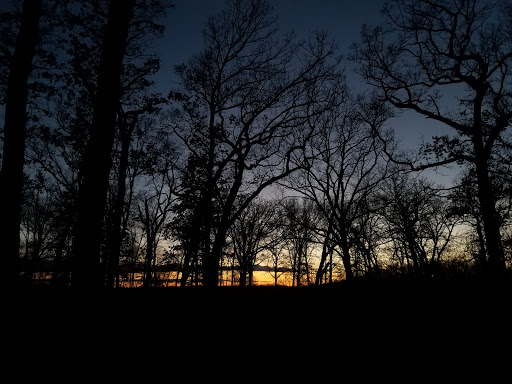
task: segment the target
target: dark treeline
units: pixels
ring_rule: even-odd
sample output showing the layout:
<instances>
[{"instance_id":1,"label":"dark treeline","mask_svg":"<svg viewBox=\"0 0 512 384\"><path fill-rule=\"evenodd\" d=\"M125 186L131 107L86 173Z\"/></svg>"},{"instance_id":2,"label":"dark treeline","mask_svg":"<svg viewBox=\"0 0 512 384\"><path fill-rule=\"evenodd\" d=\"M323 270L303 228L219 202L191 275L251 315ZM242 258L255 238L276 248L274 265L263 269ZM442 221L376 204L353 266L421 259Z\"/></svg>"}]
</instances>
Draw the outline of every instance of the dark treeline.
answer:
<instances>
[{"instance_id":1,"label":"dark treeline","mask_svg":"<svg viewBox=\"0 0 512 384\"><path fill-rule=\"evenodd\" d=\"M511 189L512 143L509 130L512 117L512 7L507 2L460 0L445 2L398 0L387 2L383 27L362 27L360 40L351 47L348 58L359 74L348 73L335 41L319 30L302 40L278 30L277 17L268 0L228 0L222 12L205 20L202 45L195 55L173 69L180 85L169 90L154 82L160 67L158 52L165 11L178 18L180 13L166 0L23 1L17 10L0 15L0 99L4 111L2 163L0 178L0 231L2 280L8 285L41 283L82 288L175 285L251 285L258 282L255 273L265 273L273 285L320 285L357 277L456 278L503 278L512 260ZM447 133L430 139L412 153L395 140L391 124L404 110L444 125ZM451 185L442 186L419 171L447 166L454 175ZM366 91L348 89L346 76L359 76L367 85Z\"/></svg>"}]
</instances>

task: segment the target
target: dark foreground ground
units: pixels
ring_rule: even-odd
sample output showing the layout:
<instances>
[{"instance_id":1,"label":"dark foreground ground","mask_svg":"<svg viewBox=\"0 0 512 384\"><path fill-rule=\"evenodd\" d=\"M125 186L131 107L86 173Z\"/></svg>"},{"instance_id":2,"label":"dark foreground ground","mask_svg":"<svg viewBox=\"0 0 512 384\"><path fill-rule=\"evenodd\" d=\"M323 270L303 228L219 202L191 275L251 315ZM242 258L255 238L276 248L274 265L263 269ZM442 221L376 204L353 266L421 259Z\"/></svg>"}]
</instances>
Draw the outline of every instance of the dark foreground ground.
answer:
<instances>
[{"instance_id":1,"label":"dark foreground ground","mask_svg":"<svg viewBox=\"0 0 512 384\"><path fill-rule=\"evenodd\" d=\"M491 285L483 282L366 282L319 288L222 288L212 291L200 289L122 290L81 294L68 290L32 289L12 294L2 303L2 337L0 371L0 383L296 383L407 382L499 383L512 381L512 294L510 284Z\"/></svg>"}]
</instances>

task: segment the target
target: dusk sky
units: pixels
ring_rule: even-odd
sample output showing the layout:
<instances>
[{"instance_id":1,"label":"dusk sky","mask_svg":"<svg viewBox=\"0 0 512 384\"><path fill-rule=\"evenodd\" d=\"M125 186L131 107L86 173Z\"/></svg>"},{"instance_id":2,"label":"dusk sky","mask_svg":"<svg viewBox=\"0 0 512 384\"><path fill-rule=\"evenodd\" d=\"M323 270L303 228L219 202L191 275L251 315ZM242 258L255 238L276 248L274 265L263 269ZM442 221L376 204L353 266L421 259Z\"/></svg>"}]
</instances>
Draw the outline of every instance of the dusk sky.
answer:
<instances>
[{"instance_id":1,"label":"dusk sky","mask_svg":"<svg viewBox=\"0 0 512 384\"><path fill-rule=\"evenodd\" d=\"M363 0L359 1L343 0L319 0L313 2L309 0L273 0L272 3L278 16L280 30L285 33L293 30L299 38L306 38L308 33L317 29L327 31L330 37L337 42L340 54L344 57L348 82L353 91L360 92L366 89L363 80L355 73L353 64L347 60L350 45L359 40L361 26L364 24L376 26L383 22L381 10L384 4L384 0ZM202 49L202 30L206 18L219 12L225 5L225 0L173 0L174 8L170 9L162 21L167 26L164 36L156 42L161 59L161 69L157 79L157 86L164 94L178 85L172 67L185 61ZM393 119L390 123L403 146L413 149L423 140L427 141L434 135L444 132L441 126L416 115L412 112L405 112L398 118ZM435 176L441 183L448 183L455 173L442 171L449 174L449 178ZM0 11L8 8L12 0L0 0ZM429 170L428 174L433 175L435 171Z\"/></svg>"},{"instance_id":2,"label":"dusk sky","mask_svg":"<svg viewBox=\"0 0 512 384\"><path fill-rule=\"evenodd\" d=\"M348 382L507 382L512 351L512 0L0 0L0 287L6 332L1 342L0 383L23 383L300 382L323 383Z\"/></svg>"},{"instance_id":3,"label":"dusk sky","mask_svg":"<svg viewBox=\"0 0 512 384\"><path fill-rule=\"evenodd\" d=\"M348 46L358 38L361 25L366 23L374 25L380 23L380 11L383 4L383 0L365 0L356 2L347 0L320 0L315 2L303 0L276 0L271 2L279 18L279 23L281 31L285 32L293 30L301 37L307 36L308 32L318 29L327 30L330 36L336 39L342 51L346 52ZM165 41L167 46L164 58L170 62L184 60L196 51L201 45L201 32L205 18L218 12L224 7L224 0L174 0L175 8L170 11L167 16L167 28Z\"/></svg>"},{"instance_id":4,"label":"dusk sky","mask_svg":"<svg viewBox=\"0 0 512 384\"><path fill-rule=\"evenodd\" d=\"M383 0L365 0L357 2L346 0L322 0L313 2L304 0L276 0L272 2L279 19L279 27L282 32L294 31L299 38L306 38L308 33L317 29L327 31L330 37L337 42L341 53L346 59L349 46L359 38L360 27L364 24L378 25L381 20L380 10L383 4ZM172 72L172 66L187 60L190 56L198 52L202 46L202 36L201 32L206 18L219 12L223 7L225 2L221 0L174 0L175 7L169 11L166 17L166 24L167 28L164 37L161 41L162 53L162 72ZM349 69L347 74L353 87L362 83Z\"/></svg>"},{"instance_id":5,"label":"dusk sky","mask_svg":"<svg viewBox=\"0 0 512 384\"><path fill-rule=\"evenodd\" d=\"M313 2L306 0L274 0L272 3L279 19L279 25L282 32L294 31L301 38L305 38L309 32L319 29L327 31L330 37L336 40L340 52L345 59L346 71L348 82L353 91L362 92L366 87L360 76L355 73L353 64L347 60L350 45L359 41L361 25L365 24L375 26L383 22L381 11L384 4L384 0L363 0L359 1L341 0L321 0ZM168 12L165 19L166 27L165 35L160 41L162 63L159 81L165 90L177 86L173 73L173 66L182 63L202 48L202 29L206 18L219 12L224 6L224 0L174 0L175 7ZM423 140L427 141L434 135L443 133L441 125L417 116L414 112L405 112L399 117L392 120L390 124L404 147L415 149ZM454 175L454 171L440 170L444 177L432 170L424 172L440 183L449 184Z\"/></svg>"}]
</instances>

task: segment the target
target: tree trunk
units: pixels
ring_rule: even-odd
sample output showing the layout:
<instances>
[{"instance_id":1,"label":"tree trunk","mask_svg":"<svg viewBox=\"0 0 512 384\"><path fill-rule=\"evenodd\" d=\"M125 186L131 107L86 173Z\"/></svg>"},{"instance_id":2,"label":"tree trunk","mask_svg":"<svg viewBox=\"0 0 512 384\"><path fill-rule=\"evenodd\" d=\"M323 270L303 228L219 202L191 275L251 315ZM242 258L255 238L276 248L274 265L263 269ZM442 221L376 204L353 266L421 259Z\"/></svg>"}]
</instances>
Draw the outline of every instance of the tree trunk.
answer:
<instances>
[{"instance_id":1,"label":"tree trunk","mask_svg":"<svg viewBox=\"0 0 512 384\"><path fill-rule=\"evenodd\" d=\"M351 261L350 252L349 248L347 244L341 244L343 265L344 265L346 280L348 281L353 280L354 277L352 269Z\"/></svg>"},{"instance_id":2,"label":"tree trunk","mask_svg":"<svg viewBox=\"0 0 512 384\"><path fill-rule=\"evenodd\" d=\"M146 252L145 261L143 281L143 288L150 288L152 283L152 261L154 256L153 253L153 239L149 231L146 236L147 236Z\"/></svg>"},{"instance_id":3,"label":"tree trunk","mask_svg":"<svg viewBox=\"0 0 512 384\"><path fill-rule=\"evenodd\" d=\"M243 287L246 286L247 276L247 272L245 268L245 266L241 266L240 271L240 273L239 286Z\"/></svg>"},{"instance_id":4,"label":"tree trunk","mask_svg":"<svg viewBox=\"0 0 512 384\"><path fill-rule=\"evenodd\" d=\"M112 222L112 235L109 255L107 275L107 287L114 288L114 283L117 288L119 285L119 264L122 240L123 240L123 230L122 226L123 210L125 205L126 185L126 181L128 166L128 157L131 138L137 119L135 116L129 124L125 121L121 122L119 125L121 141L121 150L119 164L119 171L117 181L117 193L115 201Z\"/></svg>"},{"instance_id":5,"label":"tree trunk","mask_svg":"<svg viewBox=\"0 0 512 384\"><path fill-rule=\"evenodd\" d=\"M218 285L219 265L228 229L224 223L221 223L218 228L215 237L213 245L209 257L208 264L206 270L205 269L206 274L203 278L203 284L208 287L215 287Z\"/></svg>"},{"instance_id":6,"label":"tree trunk","mask_svg":"<svg viewBox=\"0 0 512 384\"><path fill-rule=\"evenodd\" d=\"M67 282L64 274L68 272L64 270L63 259L64 251L68 234L69 227L65 227L63 232L60 232L55 249L54 269L52 274L51 281L52 286L62 286L68 283Z\"/></svg>"},{"instance_id":7,"label":"tree trunk","mask_svg":"<svg viewBox=\"0 0 512 384\"><path fill-rule=\"evenodd\" d=\"M502 276L505 270L504 251L502 245L500 230L500 223L496 208L496 201L492 185L489 176L488 162L491 155L489 150L484 148L483 103L487 87L483 86L477 90L474 101L474 122L472 140L474 154L477 185L477 194L480 205L481 215L485 239L485 243L488 255L488 267L486 273L493 278Z\"/></svg>"},{"instance_id":8,"label":"tree trunk","mask_svg":"<svg viewBox=\"0 0 512 384\"><path fill-rule=\"evenodd\" d=\"M202 268L202 272L203 286L217 286L218 281L216 272L218 268L216 270L212 259L213 255L212 256L213 251L211 245L212 218L213 212L212 214L213 208L211 207L212 203L212 196L207 196L204 202L204 210L205 214L203 246ZM212 269L216 271L212 274ZM211 275L215 274L215 276Z\"/></svg>"},{"instance_id":9,"label":"tree trunk","mask_svg":"<svg viewBox=\"0 0 512 384\"><path fill-rule=\"evenodd\" d=\"M186 286L187 281L190 275L190 268L192 260L191 259L191 250L186 248L185 253L181 272L180 285L181 287ZM190 245L187 245L187 248L190 248Z\"/></svg>"},{"instance_id":10,"label":"tree trunk","mask_svg":"<svg viewBox=\"0 0 512 384\"><path fill-rule=\"evenodd\" d=\"M249 264L249 269L248 273L249 277L248 282L249 282L248 284L249 286L253 286L254 269L252 263Z\"/></svg>"},{"instance_id":11,"label":"tree trunk","mask_svg":"<svg viewBox=\"0 0 512 384\"><path fill-rule=\"evenodd\" d=\"M306 273L307 285L310 286L311 282L310 283L310 279L309 262L307 252L307 248L306 246L305 255L304 253L305 263L304 262Z\"/></svg>"},{"instance_id":12,"label":"tree trunk","mask_svg":"<svg viewBox=\"0 0 512 384\"><path fill-rule=\"evenodd\" d=\"M476 156L477 160L475 164L476 170L478 189L478 197L480 205L481 216L485 238L485 244L488 255L488 267L486 272L491 277L498 277L502 276L505 270L504 253L500 231L500 224L496 210L495 202L495 198L489 176L489 172L486 161Z\"/></svg>"},{"instance_id":13,"label":"tree trunk","mask_svg":"<svg viewBox=\"0 0 512 384\"><path fill-rule=\"evenodd\" d=\"M42 0L25 0L23 4L22 18L15 49L10 68L6 98L5 110L4 141L0 179L0 242L2 246L2 258L1 263L5 269L5 282L7 286L13 285L16 279L19 259L21 207L22 203L23 175L27 114L26 109L28 97L28 79L32 71L32 63L38 41L39 31L39 23L42 11Z\"/></svg>"},{"instance_id":14,"label":"tree trunk","mask_svg":"<svg viewBox=\"0 0 512 384\"><path fill-rule=\"evenodd\" d=\"M298 250L297 255L297 261L296 274L297 272L296 281L296 286L299 287L301 286L302 264L302 243ZM300 240L301 242L303 241L301 240Z\"/></svg>"},{"instance_id":15,"label":"tree trunk","mask_svg":"<svg viewBox=\"0 0 512 384\"><path fill-rule=\"evenodd\" d=\"M480 217L475 217L476 221L476 230L478 238L478 254L476 262L478 267L480 270L484 270L487 263L486 256L485 238L483 232L482 226L481 219Z\"/></svg>"},{"instance_id":16,"label":"tree trunk","mask_svg":"<svg viewBox=\"0 0 512 384\"><path fill-rule=\"evenodd\" d=\"M232 288L234 286L235 278L235 258L232 254L231 261L231 284Z\"/></svg>"},{"instance_id":17,"label":"tree trunk","mask_svg":"<svg viewBox=\"0 0 512 384\"><path fill-rule=\"evenodd\" d=\"M92 129L85 153L81 171L82 181L78 195L77 221L75 239L75 253L73 263L73 273L72 280L73 286L81 288L87 287L92 280L92 286L101 287L103 283L100 267L100 249L102 238L102 231L109 177L112 161L111 156L115 132L116 120L121 92L121 80L122 64L125 53L129 24L132 17L135 0L111 0L109 9L108 20L101 54L92 123Z\"/></svg>"},{"instance_id":18,"label":"tree trunk","mask_svg":"<svg viewBox=\"0 0 512 384\"><path fill-rule=\"evenodd\" d=\"M332 284L333 280L333 256L334 248L331 248L329 252L329 283Z\"/></svg>"},{"instance_id":19,"label":"tree trunk","mask_svg":"<svg viewBox=\"0 0 512 384\"><path fill-rule=\"evenodd\" d=\"M330 240L330 236L332 229L332 220L329 220L329 222L327 232L323 243L321 257L319 265L317 271L315 281L315 285L321 285L323 276L324 275L326 271L325 267L325 263L329 252L329 248L328 244Z\"/></svg>"}]
</instances>

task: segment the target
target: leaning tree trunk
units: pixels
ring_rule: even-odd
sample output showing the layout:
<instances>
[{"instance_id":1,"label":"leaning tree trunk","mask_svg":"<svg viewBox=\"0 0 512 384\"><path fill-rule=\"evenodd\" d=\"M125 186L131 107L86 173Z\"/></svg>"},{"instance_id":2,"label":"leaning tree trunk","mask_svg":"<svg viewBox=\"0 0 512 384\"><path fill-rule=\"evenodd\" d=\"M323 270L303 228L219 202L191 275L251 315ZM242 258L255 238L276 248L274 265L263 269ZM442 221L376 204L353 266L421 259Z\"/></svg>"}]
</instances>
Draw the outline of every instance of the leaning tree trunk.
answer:
<instances>
[{"instance_id":1,"label":"leaning tree trunk","mask_svg":"<svg viewBox=\"0 0 512 384\"><path fill-rule=\"evenodd\" d=\"M318 266L318 267L315 280L315 285L321 285L323 277L326 271L325 267L325 263L328 255L329 249L329 244L331 235L332 227L332 220L329 220L327 232L322 246L322 250L320 262Z\"/></svg>"},{"instance_id":2,"label":"leaning tree trunk","mask_svg":"<svg viewBox=\"0 0 512 384\"><path fill-rule=\"evenodd\" d=\"M32 63L38 42L39 26L42 10L42 0L25 0L23 4L22 19L14 53L10 67L5 107L4 144L3 149L2 168L0 174L0 242L2 246L2 259L0 263L6 270L5 281L8 286L14 283L16 278L19 258L20 232L20 220L22 201L23 173L27 118L26 109L28 97L28 79L32 71Z\"/></svg>"},{"instance_id":3,"label":"leaning tree trunk","mask_svg":"<svg viewBox=\"0 0 512 384\"><path fill-rule=\"evenodd\" d=\"M348 244L346 244L346 241L342 241L341 247L342 253L342 261L344 266L345 272L346 280L349 281L353 280L354 276L352 269L351 260L350 250Z\"/></svg>"},{"instance_id":4,"label":"leaning tree trunk","mask_svg":"<svg viewBox=\"0 0 512 384\"><path fill-rule=\"evenodd\" d=\"M82 183L79 190L73 266L72 284L76 287L87 287L91 281L93 286L99 287L103 285L100 266L100 250L107 192L109 183L109 174L112 162L111 155L115 133L116 119L121 93L121 80L122 64L125 53L129 24L132 17L135 0L111 0L109 10L107 26L101 54L92 123L92 129L85 153L81 171L82 175Z\"/></svg>"}]
</instances>

